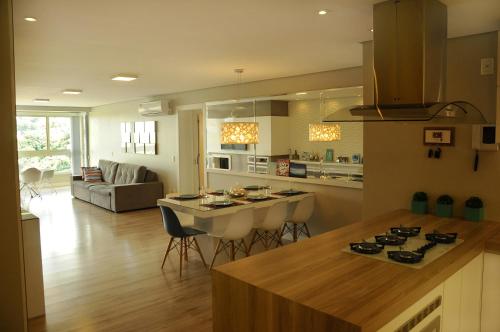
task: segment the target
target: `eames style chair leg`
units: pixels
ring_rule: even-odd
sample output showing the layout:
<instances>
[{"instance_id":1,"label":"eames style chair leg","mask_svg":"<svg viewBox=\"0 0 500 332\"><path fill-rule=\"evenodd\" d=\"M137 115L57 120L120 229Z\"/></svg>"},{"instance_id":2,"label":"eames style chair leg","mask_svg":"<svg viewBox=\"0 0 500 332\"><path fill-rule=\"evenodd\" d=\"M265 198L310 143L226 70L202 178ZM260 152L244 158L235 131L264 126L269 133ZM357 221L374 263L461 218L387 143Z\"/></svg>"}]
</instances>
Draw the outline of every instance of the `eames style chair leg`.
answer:
<instances>
[{"instance_id":1,"label":"eames style chair leg","mask_svg":"<svg viewBox=\"0 0 500 332\"><path fill-rule=\"evenodd\" d=\"M207 265L202 253L199 245L195 237L193 237L193 242L195 246L195 250L198 252L201 259L206 269L207 267Z\"/></svg>"},{"instance_id":2,"label":"eames style chair leg","mask_svg":"<svg viewBox=\"0 0 500 332\"><path fill-rule=\"evenodd\" d=\"M220 252L221 251L222 239L219 239L216 247L212 261L210 265L210 270L212 269L215 262L216 258Z\"/></svg>"},{"instance_id":3,"label":"eames style chair leg","mask_svg":"<svg viewBox=\"0 0 500 332\"><path fill-rule=\"evenodd\" d=\"M304 223L304 226L306 234L310 239L311 235L309 231L308 227L306 223Z\"/></svg>"},{"instance_id":4,"label":"eames style chair leg","mask_svg":"<svg viewBox=\"0 0 500 332\"><path fill-rule=\"evenodd\" d=\"M179 278L182 278L182 270L183 252L184 238L181 238L180 241L181 241L180 245L179 256L180 259L179 264Z\"/></svg>"},{"instance_id":5,"label":"eames style chair leg","mask_svg":"<svg viewBox=\"0 0 500 332\"><path fill-rule=\"evenodd\" d=\"M304 235L310 238L311 236L308 227L306 223L301 223L301 224L289 222L284 225L281 234L281 238L285 235L290 233L292 235L293 241L293 242L297 242L301 235Z\"/></svg>"},{"instance_id":6,"label":"eames style chair leg","mask_svg":"<svg viewBox=\"0 0 500 332\"><path fill-rule=\"evenodd\" d=\"M165 253L161 267L163 268L167 257L172 247L172 244L174 239L175 238L171 237L166 251Z\"/></svg>"},{"instance_id":7,"label":"eames style chair leg","mask_svg":"<svg viewBox=\"0 0 500 332\"><path fill-rule=\"evenodd\" d=\"M211 270L214 265L216 258L220 253L224 251L230 260L232 261L236 260L236 253L240 252L244 253L247 258L249 256L249 252L244 239L239 240L229 240L219 239L215 251L210 267Z\"/></svg>"},{"instance_id":8,"label":"eames style chair leg","mask_svg":"<svg viewBox=\"0 0 500 332\"><path fill-rule=\"evenodd\" d=\"M250 254L252 248L256 243L261 242L264 247L267 251L271 247L276 243L275 248L283 245L281 239L282 232L280 228L274 231L261 230L255 229L252 239L248 248L248 254Z\"/></svg>"}]
</instances>

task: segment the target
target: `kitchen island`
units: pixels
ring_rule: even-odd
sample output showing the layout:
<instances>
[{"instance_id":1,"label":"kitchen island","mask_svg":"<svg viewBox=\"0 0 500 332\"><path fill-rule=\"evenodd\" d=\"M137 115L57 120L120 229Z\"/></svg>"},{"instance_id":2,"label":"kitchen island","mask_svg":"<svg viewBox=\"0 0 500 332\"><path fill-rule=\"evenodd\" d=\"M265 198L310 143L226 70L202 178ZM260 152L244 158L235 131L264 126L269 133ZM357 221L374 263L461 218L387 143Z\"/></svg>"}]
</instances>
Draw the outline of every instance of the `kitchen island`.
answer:
<instances>
[{"instance_id":1,"label":"kitchen island","mask_svg":"<svg viewBox=\"0 0 500 332\"><path fill-rule=\"evenodd\" d=\"M407 211L401 210L374 219L349 225L294 244L218 267L213 271L213 311L214 331L395 331L404 326L416 316L430 321L432 315L426 316L420 312L432 312L440 318L432 318L443 326L436 331L454 331L453 327L456 322L465 319L464 328L455 331L473 331L480 326L482 282L476 280L482 277L482 257L486 242L500 230L500 223L486 221L475 223L457 219L440 218L429 215L414 215ZM391 227L400 225L411 226L422 226L422 232L456 232L463 242L442 256L419 269L341 251L350 243L367 239L376 234L383 234ZM463 306L457 308L456 303L464 302ZM461 301L460 296L467 297L467 301ZM461 287L463 281L468 287Z\"/></svg>"}]
</instances>

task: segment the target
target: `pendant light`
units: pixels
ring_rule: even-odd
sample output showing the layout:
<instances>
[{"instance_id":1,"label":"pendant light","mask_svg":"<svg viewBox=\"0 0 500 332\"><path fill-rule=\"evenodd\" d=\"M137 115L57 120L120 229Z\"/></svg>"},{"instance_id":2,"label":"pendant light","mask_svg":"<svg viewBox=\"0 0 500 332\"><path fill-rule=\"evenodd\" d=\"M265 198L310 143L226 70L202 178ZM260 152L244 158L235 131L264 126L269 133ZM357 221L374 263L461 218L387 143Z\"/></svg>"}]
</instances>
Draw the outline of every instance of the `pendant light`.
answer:
<instances>
[{"instance_id":1,"label":"pendant light","mask_svg":"<svg viewBox=\"0 0 500 332\"><path fill-rule=\"evenodd\" d=\"M324 105L325 102L323 96L323 92L320 93L320 122L316 123L309 123L309 142L328 142L337 141L341 139L341 130L340 125L331 123L327 123L321 122Z\"/></svg>"},{"instance_id":2,"label":"pendant light","mask_svg":"<svg viewBox=\"0 0 500 332\"><path fill-rule=\"evenodd\" d=\"M221 144L255 144L259 143L258 124L255 120L254 122L226 122L222 123L220 133L220 140ZM242 69L235 69L234 71L237 75L238 79L237 83L238 93L238 102L240 96L239 92L240 90L241 76L244 70Z\"/></svg>"}]
</instances>

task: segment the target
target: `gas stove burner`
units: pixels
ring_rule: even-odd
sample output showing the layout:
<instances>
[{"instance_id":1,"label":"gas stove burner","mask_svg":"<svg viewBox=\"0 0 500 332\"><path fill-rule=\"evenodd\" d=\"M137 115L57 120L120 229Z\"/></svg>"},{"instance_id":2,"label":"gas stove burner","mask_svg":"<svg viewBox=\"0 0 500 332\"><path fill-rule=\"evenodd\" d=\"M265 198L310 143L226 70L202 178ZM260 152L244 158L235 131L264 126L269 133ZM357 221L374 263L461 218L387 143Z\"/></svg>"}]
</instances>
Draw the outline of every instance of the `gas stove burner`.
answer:
<instances>
[{"instance_id":1,"label":"gas stove burner","mask_svg":"<svg viewBox=\"0 0 500 332\"><path fill-rule=\"evenodd\" d=\"M351 250L352 250L359 253L366 254L376 254L381 252L384 247L384 245L379 243L363 242L359 242L361 243L350 243Z\"/></svg>"},{"instance_id":2,"label":"gas stove burner","mask_svg":"<svg viewBox=\"0 0 500 332\"><path fill-rule=\"evenodd\" d=\"M391 227L390 231L394 234L405 237L411 237L416 236L420 233L421 227L407 227L402 226L398 227Z\"/></svg>"},{"instance_id":3,"label":"gas stove burner","mask_svg":"<svg viewBox=\"0 0 500 332\"><path fill-rule=\"evenodd\" d=\"M387 234L385 235L376 235L375 238L376 242L381 244L394 246L398 246L403 244L406 242L407 238L403 236L400 236L392 234Z\"/></svg>"},{"instance_id":4,"label":"gas stove burner","mask_svg":"<svg viewBox=\"0 0 500 332\"><path fill-rule=\"evenodd\" d=\"M419 252L413 251L388 251L387 254L388 254L388 258L401 263L405 263L412 264L420 262L424 256L424 254Z\"/></svg>"},{"instance_id":5,"label":"gas stove burner","mask_svg":"<svg viewBox=\"0 0 500 332\"><path fill-rule=\"evenodd\" d=\"M431 241L426 244L420 247L416 250L414 251L423 254L425 254L426 251L434 247L437 243L433 241Z\"/></svg>"},{"instance_id":6,"label":"gas stove burner","mask_svg":"<svg viewBox=\"0 0 500 332\"><path fill-rule=\"evenodd\" d=\"M446 244L454 243L457 237L457 233L441 233L437 231L432 232L434 233L427 233L425 236L428 241L432 241L437 243Z\"/></svg>"}]
</instances>

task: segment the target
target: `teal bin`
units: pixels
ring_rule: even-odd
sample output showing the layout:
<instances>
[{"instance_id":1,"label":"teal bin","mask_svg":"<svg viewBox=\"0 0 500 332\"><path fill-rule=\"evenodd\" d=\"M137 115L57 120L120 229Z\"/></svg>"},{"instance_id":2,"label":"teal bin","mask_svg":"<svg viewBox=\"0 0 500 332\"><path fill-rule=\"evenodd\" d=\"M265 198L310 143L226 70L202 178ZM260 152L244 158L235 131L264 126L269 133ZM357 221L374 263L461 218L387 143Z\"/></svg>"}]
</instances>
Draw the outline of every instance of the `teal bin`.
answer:
<instances>
[{"instance_id":1,"label":"teal bin","mask_svg":"<svg viewBox=\"0 0 500 332\"><path fill-rule=\"evenodd\" d=\"M464 213L464 217L466 220L473 221L480 221L484 219L484 208L475 208L465 207Z\"/></svg>"},{"instance_id":2,"label":"teal bin","mask_svg":"<svg viewBox=\"0 0 500 332\"><path fill-rule=\"evenodd\" d=\"M453 216L453 205L447 204L439 204L439 202L436 206L436 216L449 218Z\"/></svg>"},{"instance_id":3,"label":"teal bin","mask_svg":"<svg viewBox=\"0 0 500 332\"><path fill-rule=\"evenodd\" d=\"M424 201L412 201L411 204L411 209L412 213L417 214L427 214L428 210L428 202Z\"/></svg>"}]
</instances>

